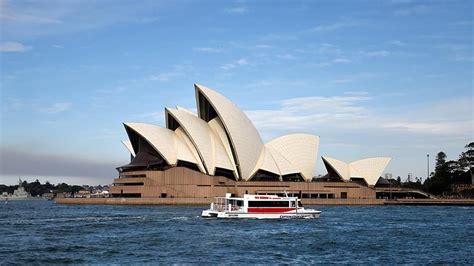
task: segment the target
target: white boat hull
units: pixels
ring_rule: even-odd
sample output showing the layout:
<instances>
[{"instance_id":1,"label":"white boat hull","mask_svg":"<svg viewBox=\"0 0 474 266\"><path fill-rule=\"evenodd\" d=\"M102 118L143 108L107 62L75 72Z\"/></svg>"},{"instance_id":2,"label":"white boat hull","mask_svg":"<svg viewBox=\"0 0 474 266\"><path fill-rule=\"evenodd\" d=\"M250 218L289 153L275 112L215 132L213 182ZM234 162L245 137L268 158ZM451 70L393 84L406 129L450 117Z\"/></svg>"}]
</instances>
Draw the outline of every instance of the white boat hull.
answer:
<instances>
[{"instance_id":1,"label":"white boat hull","mask_svg":"<svg viewBox=\"0 0 474 266\"><path fill-rule=\"evenodd\" d=\"M202 217L209 218L230 218L255 219L308 219L319 218L321 213L320 211L312 210L307 210L303 212L297 212L275 213L252 213L234 212L230 212L224 211L220 212L211 210L204 210L202 213Z\"/></svg>"},{"instance_id":2,"label":"white boat hull","mask_svg":"<svg viewBox=\"0 0 474 266\"><path fill-rule=\"evenodd\" d=\"M232 197L230 193L226 193L226 197L216 197L216 201L211 204L209 209L203 211L201 216L206 218L241 219L304 219L319 218L321 211L310 209L306 209L301 205L301 200L296 197L282 197L271 195L252 195L244 194L244 198Z\"/></svg>"}]
</instances>

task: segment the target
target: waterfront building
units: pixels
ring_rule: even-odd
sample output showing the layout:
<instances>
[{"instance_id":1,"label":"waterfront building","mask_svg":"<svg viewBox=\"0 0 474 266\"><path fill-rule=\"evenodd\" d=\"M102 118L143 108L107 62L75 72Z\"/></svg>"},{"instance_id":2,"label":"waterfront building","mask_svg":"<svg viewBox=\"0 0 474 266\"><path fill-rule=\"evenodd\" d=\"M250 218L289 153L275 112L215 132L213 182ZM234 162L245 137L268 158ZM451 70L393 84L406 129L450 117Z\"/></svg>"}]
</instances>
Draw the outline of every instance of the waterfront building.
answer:
<instances>
[{"instance_id":1,"label":"waterfront building","mask_svg":"<svg viewBox=\"0 0 474 266\"><path fill-rule=\"evenodd\" d=\"M312 134L292 134L278 137L264 144L252 121L231 101L216 91L201 85L194 84L197 107L197 113L181 107L165 108L166 127L142 123L123 123L124 127L129 139L122 142L130 153L131 162L117 168L119 174L110 190L111 197L164 198L211 198L229 193L238 196L248 193L255 194L280 194L284 191L302 198L336 198L375 199L377 183L390 158L382 157L371 158L347 163L328 157L321 157L329 173L324 177L315 177L317 157L320 137Z\"/></svg>"}]
</instances>

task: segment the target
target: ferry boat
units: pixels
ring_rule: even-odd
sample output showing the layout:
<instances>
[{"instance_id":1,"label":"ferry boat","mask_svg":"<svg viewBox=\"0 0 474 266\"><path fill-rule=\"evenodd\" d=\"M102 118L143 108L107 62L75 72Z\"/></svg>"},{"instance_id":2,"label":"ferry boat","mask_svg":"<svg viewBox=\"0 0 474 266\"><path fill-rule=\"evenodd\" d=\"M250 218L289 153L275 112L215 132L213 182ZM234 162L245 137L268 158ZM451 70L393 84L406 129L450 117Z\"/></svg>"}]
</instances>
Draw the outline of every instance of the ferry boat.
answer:
<instances>
[{"instance_id":1,"label":"ferry boat","mask_svg":"<svg viewBox=\"0 0 474 266\"><path fill-rule=\"evenodd\" d=\"M225 197L216 197L215 202L211 203L210 208L202 212L202 217L211 218L240 218L263 219L280 219L303 218L319 218L321 211L310 209L305 209L302 204L300 199L296 197L288 197L285 192L285 197L281 197L273 195L253 195L245 194L243 198L233 197L227 192Z\"/></svg>"}]
</instances>

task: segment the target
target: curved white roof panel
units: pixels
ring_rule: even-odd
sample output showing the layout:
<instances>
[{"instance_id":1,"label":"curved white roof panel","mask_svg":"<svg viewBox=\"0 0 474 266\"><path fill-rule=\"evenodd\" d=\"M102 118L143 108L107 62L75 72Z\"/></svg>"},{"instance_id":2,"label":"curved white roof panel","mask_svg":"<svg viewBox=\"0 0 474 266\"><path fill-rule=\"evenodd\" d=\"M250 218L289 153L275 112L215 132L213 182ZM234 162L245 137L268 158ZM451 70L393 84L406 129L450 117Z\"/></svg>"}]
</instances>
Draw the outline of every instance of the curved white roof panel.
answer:
<instances>
[{"instance_id":1,"label":"curved white roof panel","mask_svg":"<svg viewBox=\"0 0 474 266\"><path fill-rule=\"evenodd\" d=\"M348 163L328 157L322 157L324 161L328 163L339 175L342 179L348 180L353 177L364 178L368 185L375 185L379 178L391 159L387 157L378 157L363 159Z\"/></svg>"},{"instance_id":2,"label":"curved white roof panel","mask_svg":"<svg viewBox=\"0 0 474 266\"><path fill-rule=\"evenodd\" d=\"M208 122L209 126L210 126L215 134L216 134L223 146L227 155L227 158L231 166L231 169L234 173L234 177L235 175L237 181L239 178L238 172L235 163L235 161L232 154L232 149L231 147L224 128L223 127L222 123L218 117L215 118Z\"/></svg>"},{"instance_id":3,"label":"curved white roof panel","mask_svg":"<svg viewBox=\"0 0 474 266\"><path fill-rule=\"evenodd\" d=\"M175 165L177 162L177 151L176 136L174 131L154 125L150 124L140 123L124 123L124 127L125 126L131 129L144 138L150 145L154 147L157 152L163 157L169 165Z\"/></svg>"},{"instance_id":4,"label":"curved white roof panel","mask_svg":"<svg viewBox=\"0 0 474 266\"><path fill-rule=\"evenodd\" d=\"M203 163L207 173L212 175L214 173L215 163L212 138L209 126L205 121L200 119L196 116L194 116L186 112L175 109L165 108L165 112L173 117L187 134L187 135L194 145Z\"/></svg>"},{"instance_id":5,"label":"curved white roof panel","mask_svg":"<svg viewBox=\"0 0 474 266\"><path fill-rule=\"evenodd\" d=\"M224 147L222 143L212 130L208 123L194 115L187 112L175 109L166 108L166 113L171 115L180 125L195 146L208 174L214 175L216 166L224 169L233 170L232 164L231 164Z\"/></svg>"},{"instance_id":6,"label":"curved white roof panel","mask_svg":"<svg viewBox=\"0 0 474 266\"><path fill-rule=\"evenodd\" d=\"M349 164L347 164L347 163L330 157L322 156L323 161L327 162L337 173L340 177L341 178L345 180L349 180L350 179Z\"/></svg>"},{"instance_id":7,"label":"curved white roof panel","mask_svg":"<svg viewBox=\"0 0 474 266\"><path fill-rule=\"evenodd\" d=\"M276 151L295 167L305 180L310 181L314 176L316 169L316 162L319 145L319 137L314 135L306 134L291 134L276 138L265 144ZM276 165L280 165L278 161Z\"/></svg>"},{"instance_id":8,"label":"curved white roof panel","mask_svg":"<svg viewBox=\"0 0 474 266\"><path fill-rule=\"evenodd\" d=\"M282 175L279 168L278 167L276 161L273 156L270 150L271 148L264 146L264 152L262 152L262 156L261 161L259 168L260 169L273 173L280 176Z\"/></svg>"},{"instance_id":9,"label":"curved white roof panel","mask_svg":"<svg viewBox=\"0 0 474 266\"><path fill-rule=\"evenodd\" d=\"M134 151L131 143L130 140L123 140L121 141L123 144L127 149L130 153L131 155L135 157L136 156L135 151Z\"/></svg>"},{"instance_id":10,"label":"curved white roof panel","mask_svg":"<svg viewBox=\"0 0 474 266\"><path fill-rule=\"evenodd\" d=\"M199 157L199 155L197 151L191 141L188 137L187 135L181 127L180 127L175 130L175 133L177 137L178 151L177 149L178 155L178 160L189 162L196 164L202 173L206 173L205 169Z\"/></svg>"},{"instance_id":11,"label":"curved white roof panel","mask_svg":"<svg viewBox=\"0 0 474 266\"><path fill-rule=\"evenodd\" d=\"M263 143L260 136L252 123L246 115L232 102L227 98L219 93L211 89L201 85L195 84L198 109L204 108L200 103L199 94L201 94L205 97L217 114L221 121L229 137L231 146L234 151L235 159L242 179L247 180L254 174L255 166L258 161L263 148ZM201 111L198 111L200 117L203 118Z\"/></svg>"},{"instance_id":12,"label":"curved white roof panel","mask_svg":"<svg viewBox=\"0 0 474 266\"><path fill-rule=\"evenodd\" d=\"M376 157L372 158L369 158L356 161L350 163L350 171L351 177L363 177L369 185L375 185L384 170L387 166L391 160L391 158L385 157Z\"/></svg>"}]
</instances>

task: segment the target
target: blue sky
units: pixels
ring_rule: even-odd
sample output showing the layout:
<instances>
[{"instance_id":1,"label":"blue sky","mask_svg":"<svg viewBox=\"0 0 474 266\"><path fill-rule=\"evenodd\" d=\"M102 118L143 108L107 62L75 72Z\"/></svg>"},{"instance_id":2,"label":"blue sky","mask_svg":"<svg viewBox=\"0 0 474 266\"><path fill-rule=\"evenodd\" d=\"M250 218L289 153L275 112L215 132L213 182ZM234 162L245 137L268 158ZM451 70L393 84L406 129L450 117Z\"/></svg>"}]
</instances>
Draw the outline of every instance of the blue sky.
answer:
<instances>
[{"instance_id":1,"label":"blue sky","mask_svg":"<svg viewBox=\"0 0 474 266\"><path fill-rule=\"evenodd\" d=\"M445 151L450 159L456 159L466 144L474 140L473 85L473 5L471 1L144 1L133 1L10 1L0 0L1 109L0 124L1 134L0 183L14 184L18 178L55 182L64 181L79 184L107 184L117 175L115 167L127 163L128 154L120 142L126 135L121 123L125 121L164 124L163 109L167 106L195 107L193 82L218 90L231 99L249 115L265 141L284 134L298 132L312 133L321 137L319 154L350 161L373 156L389 156L394 158L386 171L404 179L409 174L426 177L426 153L434 157L438 151ZM322 161L318 160L317 173L326 174Z\"/></svg>"}]
</instances>

